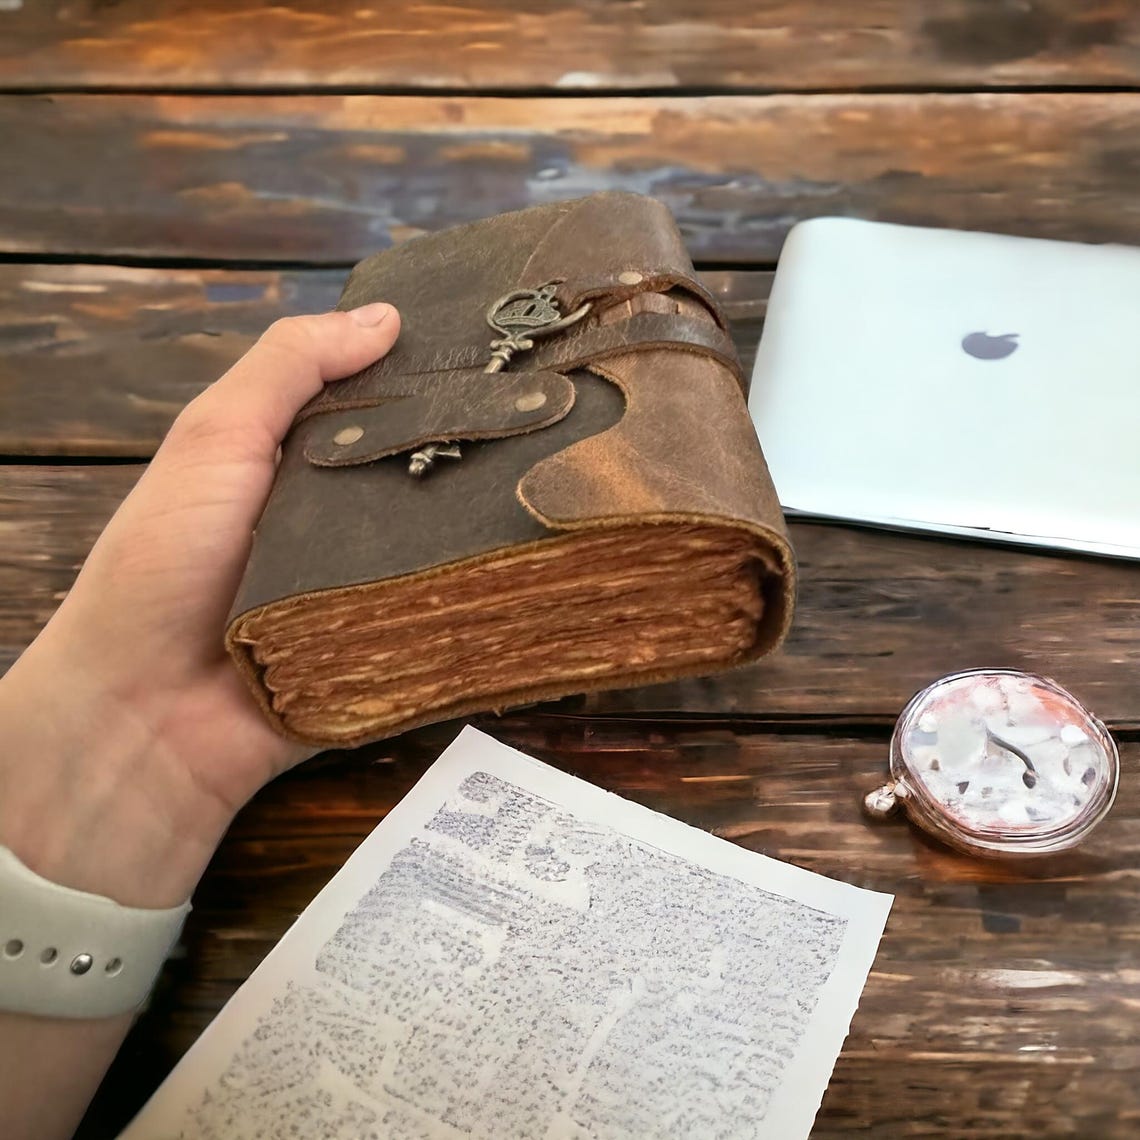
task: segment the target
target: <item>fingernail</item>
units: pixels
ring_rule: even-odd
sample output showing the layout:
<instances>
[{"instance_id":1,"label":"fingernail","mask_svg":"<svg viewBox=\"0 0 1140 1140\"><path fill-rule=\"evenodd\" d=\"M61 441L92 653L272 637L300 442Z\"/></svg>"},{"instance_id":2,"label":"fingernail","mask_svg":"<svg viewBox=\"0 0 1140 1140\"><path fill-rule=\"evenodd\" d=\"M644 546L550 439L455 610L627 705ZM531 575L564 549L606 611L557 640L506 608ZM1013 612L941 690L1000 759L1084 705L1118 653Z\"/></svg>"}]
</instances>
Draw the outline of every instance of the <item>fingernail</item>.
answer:
<instances>
[{"instance_id":1,"label":"fingernail","mask_svg":"<svg viewBox=\"0 0 1140 1140\"><path fill-rule=\"evenodd\" d=\"M351 318L356 324L362 327L373 327L379 325L389 317L393 311L393 307L389 304L384 302L375 302L348 311Z\"/></svg>"}]
</instances>

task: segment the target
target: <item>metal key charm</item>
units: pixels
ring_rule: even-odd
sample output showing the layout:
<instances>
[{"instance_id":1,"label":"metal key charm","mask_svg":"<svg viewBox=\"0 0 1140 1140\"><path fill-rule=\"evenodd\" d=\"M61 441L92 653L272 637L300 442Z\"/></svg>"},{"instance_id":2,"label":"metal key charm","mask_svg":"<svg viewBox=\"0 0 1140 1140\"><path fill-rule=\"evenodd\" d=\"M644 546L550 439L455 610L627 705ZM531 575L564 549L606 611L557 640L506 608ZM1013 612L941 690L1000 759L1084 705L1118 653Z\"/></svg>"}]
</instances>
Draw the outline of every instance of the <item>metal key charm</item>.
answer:
<instances>
[{"instance_id":1,"label":"metal key charm","mask_svg":"<svg viewBox=\"0 0 1140 1140\"><path fill-rule=\"evenodd\" d=\"M498 299L489 309L486 317L487 323L501 336L491 342L491 359L483 371L488 374L503 371L510 363L514 355L532 349L536 339L557 333L575 324L587 315L591 307L589 301L564 318L554 298L557 282L552 282L535 289L515 290ZM436 459L442 457L460 459L461 455L458 444L429 443L411 455L407 469L412 476L421 477L433 467Z\"/></svg>"},{"instance_id":2,"label":"metal key charm","mask_svg":"<svg viewBox=\"0 0 1140 1140\"><path fill-rule=\"evenodd\" d=\"M536 289L514 291L499 299L487 312L487 323L502 336L491 343L492 357L484 371L488 373L496 373L507 367L516 352L524 352L533 348L535 339L552 335L573 325L587 315L591 307L589 302L563 318L554 297L557 283L553 282Z\"/></svg>"}]
</instances>

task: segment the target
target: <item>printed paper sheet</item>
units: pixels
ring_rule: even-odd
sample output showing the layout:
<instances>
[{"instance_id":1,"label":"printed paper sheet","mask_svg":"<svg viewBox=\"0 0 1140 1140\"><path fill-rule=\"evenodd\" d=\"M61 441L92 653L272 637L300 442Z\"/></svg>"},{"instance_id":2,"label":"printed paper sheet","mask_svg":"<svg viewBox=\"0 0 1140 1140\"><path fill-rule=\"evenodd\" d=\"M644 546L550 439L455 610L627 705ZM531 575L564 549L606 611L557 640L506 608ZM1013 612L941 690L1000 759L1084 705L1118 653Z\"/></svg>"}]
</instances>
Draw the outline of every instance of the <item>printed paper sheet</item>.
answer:
<instances>
[{"instance_id":1,"label":"printed paper sheet","mask_svg":"<svg viewBox=\"0 0 1140 1140\"><path fill-rule=\"evenodd\" d=\"M807 1136L873 960L892 900L749 852L591 786L467 728L403 801L370 835L215 1020L124 1134L124 1139L249 1140L305 1136L367 1140L619 1140L668 1137L794 1140Z\"/></svg>"}]
</instances>

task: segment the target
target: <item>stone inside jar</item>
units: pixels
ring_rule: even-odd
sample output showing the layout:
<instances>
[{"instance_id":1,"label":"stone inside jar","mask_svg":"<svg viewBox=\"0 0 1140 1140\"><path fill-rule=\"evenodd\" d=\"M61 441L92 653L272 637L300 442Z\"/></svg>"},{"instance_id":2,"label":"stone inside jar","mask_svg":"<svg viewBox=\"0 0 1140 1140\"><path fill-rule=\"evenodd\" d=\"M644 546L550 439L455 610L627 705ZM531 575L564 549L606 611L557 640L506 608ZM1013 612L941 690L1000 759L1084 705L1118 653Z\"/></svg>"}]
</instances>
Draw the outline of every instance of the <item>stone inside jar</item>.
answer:
<instances>
[{"instance_id":1,"label":"stone inside jar","mask_svg":"<svg viewBox=\"0 0 1140 1140\"><path fill-rule=\"evenodd\" d=\"M957 677L935 687L911 709L896 741L911 784L921 783L929 794L958 824L975 831L1024 835L1055 830L1077 820L1102 793L1111 764L1098 727L1081 706L1059 690L1025 675L993 673Z\"/></svg>"}]
</instances>

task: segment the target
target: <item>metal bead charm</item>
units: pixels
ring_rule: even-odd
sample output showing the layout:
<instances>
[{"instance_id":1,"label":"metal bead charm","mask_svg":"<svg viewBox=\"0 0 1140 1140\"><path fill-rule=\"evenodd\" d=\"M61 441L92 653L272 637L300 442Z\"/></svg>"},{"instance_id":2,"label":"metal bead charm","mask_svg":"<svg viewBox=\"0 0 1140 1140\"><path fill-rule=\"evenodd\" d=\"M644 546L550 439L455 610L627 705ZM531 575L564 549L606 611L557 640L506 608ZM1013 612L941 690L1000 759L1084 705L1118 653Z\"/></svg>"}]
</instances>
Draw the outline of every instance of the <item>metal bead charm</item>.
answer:
<instances>
[{"instance_id":1,"label":"metal bead charm","mask_svg":"<svg viewBox=\"0 0 1140 1140\"><path fill-rule=\"evenodd\" d=\"M411 455L408 466L408 471L413 477L420 478L432 468L437 458L448 458L457 460L461 458L461 452L458 444L444 444L430 443Z\"/></svg>"}]
</instances>

